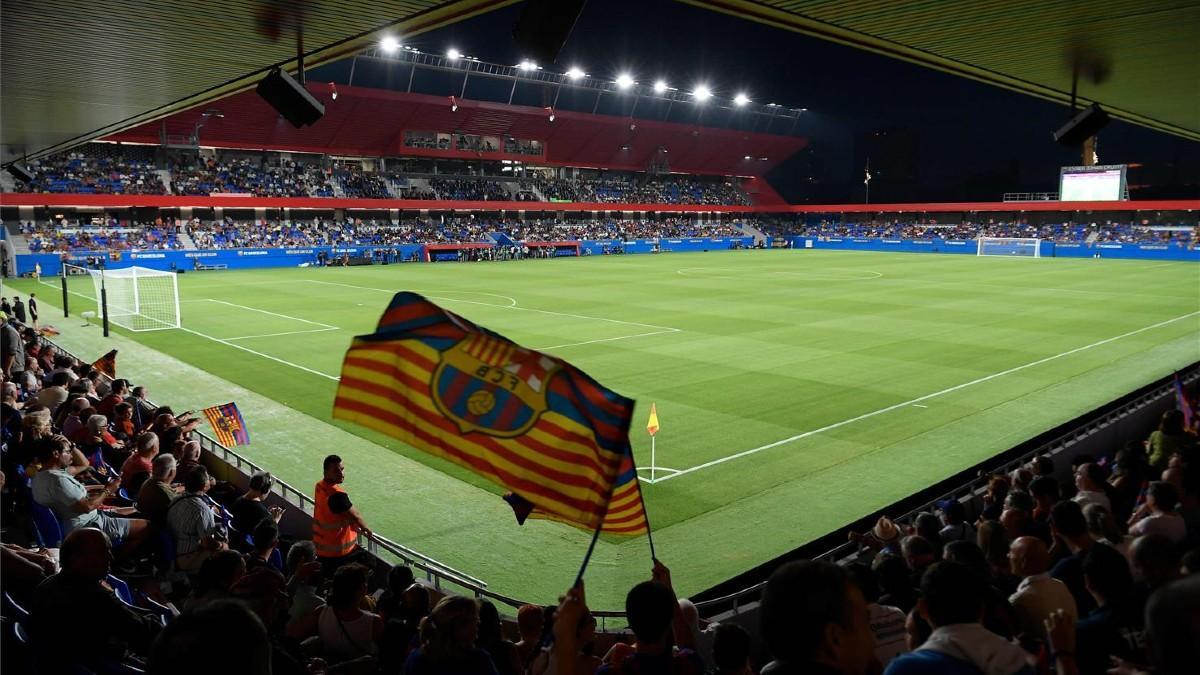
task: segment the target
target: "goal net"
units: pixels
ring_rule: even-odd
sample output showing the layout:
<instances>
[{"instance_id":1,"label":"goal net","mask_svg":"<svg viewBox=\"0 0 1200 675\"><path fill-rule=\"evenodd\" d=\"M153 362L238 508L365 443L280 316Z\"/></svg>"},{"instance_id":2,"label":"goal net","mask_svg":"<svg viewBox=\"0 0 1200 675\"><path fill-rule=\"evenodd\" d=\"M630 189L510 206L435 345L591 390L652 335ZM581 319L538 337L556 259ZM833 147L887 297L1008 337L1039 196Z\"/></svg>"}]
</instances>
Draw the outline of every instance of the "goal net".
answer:
<instances>
[{"instance_id":1,"label":"goal net","mask_svg":"<svg viewBox=\"0 0 1200 675\"><path fill-rule=\"evenodd\" d=\"M1003 238L982 237L978 238L978 256L987 256L1030 257L1040 258L1040 239L1034 238Z\"/></svg>"},{"instance_id":2,"label":"goal net","mask_svg":"<svg viewBox=\"0 0 1200 675\"><path fill-rule=\"evenodd\" d=\"M176 274L137 266L119 269L85 270L92 278L97 307L101 307L102 290L106 293L108 314L110 322L132 331L144 331L175 328L180 328L179 298ZM64 266L64 271L72 273L82 269L71 266Z\"/></svg>"}]
</instances>

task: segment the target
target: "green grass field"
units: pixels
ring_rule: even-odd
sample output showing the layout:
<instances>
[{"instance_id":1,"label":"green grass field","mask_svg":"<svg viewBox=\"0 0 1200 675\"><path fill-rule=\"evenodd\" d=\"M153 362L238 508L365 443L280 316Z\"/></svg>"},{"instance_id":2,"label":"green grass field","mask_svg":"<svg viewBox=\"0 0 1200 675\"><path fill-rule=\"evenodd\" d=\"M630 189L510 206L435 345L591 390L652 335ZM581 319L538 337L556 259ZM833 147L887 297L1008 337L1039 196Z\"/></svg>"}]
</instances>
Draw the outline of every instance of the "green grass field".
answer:
<instances>
[{"instance_id":1,"label":"green grass field","mask_svg":"<svg viewBox=\"0 0 1200 675\"><path fill-rule=\"evenodd\" d=\"M494 487L467 472L371 432L330 421L330 409L341 359L352 336L370 332L393 292L411 289L527 346L564 356L606 385L639 401L632 441L643 476L650 478L650 442L643 429L650 402L656 402L661 423L653 482L642 484L658 550L684 593L699 591L864 516L1200 357L1200 265L1136 261L996 258L820 251L767 251L616 257L523 262L189 273L179 278L183 329L115 335L122 374L150 384L152 398L179 410L238 400L255 442L244 452L298 487L309 488L319 476L321 456L336 451L348 460L348 490L375 530L483 579L499 592L546 603L569 584L586 547L587 533L540 520L518 527ZM596 608L618 608L629 585L649 574L646 540L601 541L589 574L589 597ZM87 356L108 349L98 332L45 307L43 315L64 330L63 343ZM20 281L18 291L36 288L44 306L57 301L56 290ZM73 279L74 289L90 295L90 282ZM76 312L88 302L72 297Z\"/></svg>"}]
</instances>

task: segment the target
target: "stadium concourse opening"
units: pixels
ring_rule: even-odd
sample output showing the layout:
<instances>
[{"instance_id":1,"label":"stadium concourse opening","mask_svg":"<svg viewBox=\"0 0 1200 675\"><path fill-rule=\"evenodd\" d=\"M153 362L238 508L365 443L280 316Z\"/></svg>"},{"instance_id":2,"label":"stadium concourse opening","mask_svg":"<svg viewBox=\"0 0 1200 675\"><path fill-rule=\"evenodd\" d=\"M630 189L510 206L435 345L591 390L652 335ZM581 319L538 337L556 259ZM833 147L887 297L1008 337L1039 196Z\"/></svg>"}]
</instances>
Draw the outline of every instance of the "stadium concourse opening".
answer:
<instances>
[{"instance_id":1,"label":"stadium concourse opening","mask_svg":"<svg viewBox=\"0 0 1200 675\"><path fill-rule=\"evenodd\" d=\"M1121 69L1110 87L1103 55L1073 51L1071 106L1104 105L1114 119L1075 150L1055 147L1049 133L1075 112L951 77L947 72L1066 101L1046 73L986 72L989 59L916 54L913 36L851 36L845 27L752 3L386 2L348 18L330 10L231 2L188 19L230 25L194 50L155 55L184 75L164 84L140 44L180 44L176 12L118 1L92 17L57 8L35 22L61 53L30 52L5 61L0 319L3 390L3 671L38 673L293 672L575 674L599 672L1103 673L1114 657L1140 672L1192 672L1200 644L1180 634L1199 591L1200 515L1200 200L1195 199L1194 145L1174 106L1156 97L1136 111ZM873 111L845 106L862 71L908 92ZM936 67L938 75L743 21L731 13ZM94 44L95 68L71 60L88 34L137 34L124 60ZM20 10L3 25L5 44L28 44L34 17ZM823 66L800 74L762 68L762 53ZM978 114L988 140L946 121ZM1036 141L1011 120L1049 120ZM925 14L901 10L919 31L940 31Z\"/></svg>"}]
</instances>

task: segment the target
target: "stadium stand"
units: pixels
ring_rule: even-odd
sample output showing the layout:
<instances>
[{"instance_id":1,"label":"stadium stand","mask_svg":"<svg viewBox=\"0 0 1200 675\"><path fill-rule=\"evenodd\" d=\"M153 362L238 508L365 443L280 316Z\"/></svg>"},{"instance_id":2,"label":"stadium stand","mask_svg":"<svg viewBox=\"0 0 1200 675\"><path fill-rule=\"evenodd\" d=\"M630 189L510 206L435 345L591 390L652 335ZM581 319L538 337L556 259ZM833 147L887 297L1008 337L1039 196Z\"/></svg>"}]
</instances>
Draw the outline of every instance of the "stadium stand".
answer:
<instances>
[{"instance_id":1,"label":"stadium stand","mask_svg":"<svg viewBox=\"0 0 1200 675\"><path fill-rule=\"evenodd\" d=\"M345 197L378 199L401 198L437 200L502 201L542 201L575 201L617 204L636 203L726 205L752 205L753 201L732 178L672 175L664 177L625 171L581 171L574 177L544 177L554 169L528 169L534 175L521 177L511 173L512 165L496 161L469 164L460 160L440 160L436 167L413 164L415 171L374 171L375 162L307 155L306 162L270 152L250 156L234 151L214 151L206 156L178 151L160 162L143 148L134 149L111 144L91 144L84 149L30 164L37 180L18 189L25 192L205 195L216 194L245 194L263 197L334 197L339 189ZM171 178L169 191L157 171L166 170ZM409 185L413 178L427 183L426 188ZM407 159L391 159L392 164L406 164Z\"/></svg>"},{"instance_id":2,"label":"stadium stand","mask_svg":"<svg viewBox=\"0 0 1200 675\"><path fill-rule=\"evenodd\" d=\"M1099 221L1084 223L1062 223L1034 224L1018 221L963 222L950 224L904 222L900 221L843 222L823 221L812 223L776 219L759 228L774 236L839 237L914 239L939 238L949 240L968 240L984 237L1038 238L1058 242L1172 243L1188 245L1200 239L1200 227L1183 223L1160 223L1153 225L1133 222Z\"/></svg>"},{"instance_id":3,"label":"stadium stand","mask_svg":"<svg viewBox=\"0 0 1200 675\"><path fill-rule=\"evenodd\" d=\"M630 588L623 614L633 634L596 631L580 589L569 590L543 629L554 636L553 646L531 649L530 611L516 611L523 642L506 642L494 607L415 580L413 570L374 558L380 538L370 534L362 561L385 572L368 578L366 567L350 563L323 577L310 542L280 538L277 510L245 507L267 499L303 518L307 495L265 479L251 463L252 479L212 453L220 448L169 408L148 406L128 381L105 377L6 314L0 327L3 342L3 461L5 522L62 532L57 551L29 548L33 533L18 525L4 530L4 619L13 626L5 660L27 672L197 672L234 662L255 673L301 672L332 665L345 672L443 672L542 674L553 661L560 672L758 672L890 673L967 672L1103 672L1112 658L1159 673L1184 673L1194 665L1195 644L1172 633L1188 623L1200 593L1200 451L1178 408L1165 411L1153 431L1096 454L1056 454L1083 437L1071 430L1049 455L1041 449L1022 457L970 484L918 512L879 520L866 532L854 534L842 565L824 561L789 562L777 568L766 583L748 590L757 608L750 636L731 628L747 614L700 627L695 604L676 598L668 568L657 562L650 580ZM171 502L196 500L200 519L174 514L169 527L140 520L156 490ZM205 444L204 457L180 476L175 465L192 439ZM100 423L67 438L72 412ZM179 564L182 538L202 561L191 569ZM90 649L61 649L63 636L85 637ZM1145 400L1160 400L1174 390L1160 385ZM412 558L419 570L433 571L433 561ZM205 466L228 479L211 484ZM251 528L244 523L251 511L262 519ZM457 630L483 620L478 632Z\"/></svg>"}]
</instances>

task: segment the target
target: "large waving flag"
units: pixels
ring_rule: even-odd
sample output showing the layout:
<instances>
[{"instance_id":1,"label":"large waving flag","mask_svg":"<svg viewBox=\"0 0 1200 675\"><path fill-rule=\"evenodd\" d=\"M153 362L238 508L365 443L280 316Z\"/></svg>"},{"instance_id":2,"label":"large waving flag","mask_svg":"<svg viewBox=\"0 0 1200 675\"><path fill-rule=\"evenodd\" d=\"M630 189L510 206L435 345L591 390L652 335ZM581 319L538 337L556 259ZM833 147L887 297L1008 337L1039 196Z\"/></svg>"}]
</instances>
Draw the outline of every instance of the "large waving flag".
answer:
<instances>
[{"instance_id":1,"label":"large waving flag","mask_svg":"<svg viewBox=\"0 0 1200 675\"><path fill-rule=\"evenodd\" d=\"M112 349L91 364L91 367L102 372L110 378L116 378L116 360L118 349Z\"/></svg>"},{"instance_id":2,"label":"large waving flag","mask_svg":"<svg viewBox=\"0 0 1200 675\"><path fill-rule=\"evenodd\" d=\"M585 528L627 534L645 533L645 517L628 438L634 402L607 389L566 361L522 347L505 338L476 325L412 293L398 293L380 320L375 333L354 338L344 361L332 416L365 426L462 466L512 491L509 500L520 504L525 511Z\"/></svg>"},{"instance_id":3,"label":"large waving flag","mask_svg":"<svg viewBox=\"0 0 1200 675\"><path fill-rule=\"evenodd\" d=\"M235 403L231 402L226 404L206 408L201 411L208 420L219 442L226 447L245 445L250 443L248 432L241 414Z\"/></svg>"}]
</instances>

